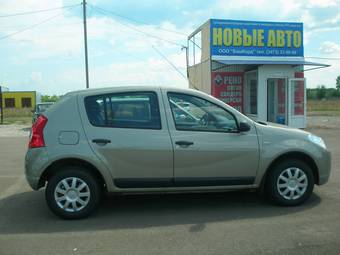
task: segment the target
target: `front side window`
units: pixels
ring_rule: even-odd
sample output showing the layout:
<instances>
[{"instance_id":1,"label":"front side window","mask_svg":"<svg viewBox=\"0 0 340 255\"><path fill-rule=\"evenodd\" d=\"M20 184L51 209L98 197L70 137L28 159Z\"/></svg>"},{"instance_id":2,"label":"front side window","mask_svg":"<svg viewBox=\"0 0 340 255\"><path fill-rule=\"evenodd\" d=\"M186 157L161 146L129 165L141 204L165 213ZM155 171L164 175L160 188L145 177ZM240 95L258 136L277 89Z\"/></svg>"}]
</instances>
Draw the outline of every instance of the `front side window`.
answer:
<instances>
[{"instance_id":1,"label":"front side window","mask_svg":"<svg viewBox=\"0 0 340 255\"><path fill-rule=\"evenodd\" d=\"M168 93L168 96L170 105L175 123L176 129L181 130L201 131L224 132L237 132L238 128L237 123L233 115L224 109L208 101L201 98L189 95L176 93Z\"/></svg>"},{"instance_id":2,"label":"front side window","mask_svg":"<svg viewBox=\"0 0 340 255\"><path fill-rule=\"evenodd\" d=\"M85 100L85 104L88 117L92 125L101 126L123 128L133 128L156 129L161 129L160 116L157 95L152 92L133 92L131 93L124 93L112 94L88 97Z\"/></svg>"}]
</instances>

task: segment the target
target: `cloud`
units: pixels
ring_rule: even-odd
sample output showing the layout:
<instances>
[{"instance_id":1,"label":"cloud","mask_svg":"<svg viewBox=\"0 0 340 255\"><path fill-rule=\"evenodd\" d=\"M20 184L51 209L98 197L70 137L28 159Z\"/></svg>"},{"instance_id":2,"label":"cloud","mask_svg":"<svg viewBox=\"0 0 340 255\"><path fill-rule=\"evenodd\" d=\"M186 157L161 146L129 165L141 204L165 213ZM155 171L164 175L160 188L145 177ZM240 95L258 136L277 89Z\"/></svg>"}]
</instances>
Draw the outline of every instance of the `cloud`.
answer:
<instances>
[{"instance_id":1,"label":"cloud","mask_svg":"<svg viewBox=\"0 0 340 255\"><path fill-rule=\"evenodd\" d=\"M30 78L33 82L38 83L42 83L43 79L42 73L40 72L32 72L30 76Z\"/></svg>"},{"instance_id":2,"label":"cloud","mask_svg":"<svg viewBox=\"0 0 340 255\"><path fill-rule=\"evenodd\" d=\"M340 54L340 44L338 44L335 42L330 41L326 41L322 43L319 49L319 51L323 54Z\"/></svg>"},{"instance_id":3,"label":"cloud","mask_svg":"<svg viewBox=\"0 0 340 255\"><path fill-rule=\"evenodd\" d=\"M340 62L334 58L334 60L330 59L323 59L319 61L330 66L328 67L314 70L305 72L305 76L307 79L307 87L311 88L316 87L320 85L324 85L328 87L335 87L335 83L336 78L339 74L340 66ZM325 41L320 44L319 51L321 56L330 57L340 57L340 44L332 41ZM315 61L315 59L310 59L311 61Z\"/></svg>"},{"instance_id":4,"label":"cloud","mask_svg":"<svg viewBox=\"0 0 340 255\"><path fill-rule=\"evenodd\" d=\"M120 51L137 52L150 50L150 44L155 44L162 47L171 49L178 49L180 44L186 44L186 38L185 34L194 29L187 27L181 29L177 27L169 21L162 22L159 27L164 30L160 30L158 27L150 25L130 24L110 16L104 17L93 16L88 18L88 35L89 47L91 47L91 42L98 42L108 43L112 46L115 45ZM18 34L8 39L12 43L23 48L32 48L26 56L30 60L36 58L45 58L59 56L63 55L68 57L82 54L83 50L83 27L81 18L64 11L56 11L61 15L53 20L41 26ZM53 11L53 14L39 14L32 17L25 16L25 21L26 27L30 24L36 24L48 17L56 15ZM171 33L165 30L176 31L183 34ZM21 24L19 17L16 21L17 25ZM7 33L15 32L17 30L11 30ZM36 0L30 2L42 2ZM10 9L8 4L6 8ZM44 9L44 6L39 7Z\"/></svg>"},{"instance_id":5,"label":"cloud","mask_svg":"<svg viewBox=\"0 0 340 255\"><path fill-rule=\"evenodd\" d=\"M335 6L338 4L337 1L338 0L309 0L307 6L310 8L323 8Z\"/></svg>"},{"instance_id":6,"label":"cloud","mask_svg":"<svg viewBox=\"0 0 340 255\"><path fill-rule=\"evenodd\" d=\"M209 18L218 18L290 21L303 21L305 26L305 49L319 49L319 53L329 56L340 54L336 35L328 39L329 31L340 31L340 6L338 0L280 0L276 1L264 0L228 0L216 0L194 7L179 0L176 3L179 11L174 16L153 25L141 24L128 22L109 15L100 16L89 8L88 26L90 77L92 86L102 86L134 84L144 85L149 84L183 86L187 86L187 82L150 46L154 45L178 67L185 74L185 53L180 51L180 46L153 37L147 36L139 31L180 44L186 44L186 36L164 30L172 30L187 35ZM57 10L49 12L17 17L9 19L2 19L0 35L11 33L46 19L54 15L61 14L56 18L43 25L1 41L4 46L0 51L6 65L3 72L11 74L10 69L16 70L17 77L11 76L11 80L36 82L45 93L64 93L68 91L85 87L84 80L84 64L83 56L84 52L83 31L81 12L81 5L71 10ZM71 2L60 0L25 0L23 5L22 0L0 0L0 9L3 14L58 7ZM329 85L340 68L336 64L326 70L329 77L324 75L314 76L314 71L310 72L313 78L310 84L324 83ZM134 3L134 8L137 13L141 6L152 5L148 0ZM103 2L98 0L90 3L109 7L112 1ZM164 8L174 2L164 0Z\"/></svg>"},{"instance_id":7,"label":"cloud","mask_svg":"<svg viewBox=\"0 0 340 255\"><path fill-rule=\"evenodd\" d=\"M117 62L107 65L95 66L90 69L90 87L93 88L99 87L122 86L131 85L135 86L142 85L169 86L184 87L188 87L188 84L186 80L164 60L154 57L150 57L144 61L140 60L136 60L131 62ZM84 68L76 68L71 70L65 70L52 82L57 83L62 80L64 84L72 84L73 88L71 89L83 89L85 86L84 80L78 78L84 76ZM169 60L177 66L178 66L180 71L185 74L185 52L168 55ZM65 92L70 88L67 87L59 88Z\"/></svg>"},{"instance_id":8,"label":"cloud","mask_svg":"<svg viewBox=\"0 0 340 255\"><path fill-rule=\"evenodd\" d=\"M323 68L309 71L306 71L305 74L307 85L308 88L314 88L318 86L319 85L324 85L327 87L333 87L334 89L336 82L336 78L340 73L339 74L340 66L340 62L336 60L322 60L322 63L331 65L330 66L330 67ZM311 61L315 61L315 59L311 59Z\"/></svg>"}]
</instances>

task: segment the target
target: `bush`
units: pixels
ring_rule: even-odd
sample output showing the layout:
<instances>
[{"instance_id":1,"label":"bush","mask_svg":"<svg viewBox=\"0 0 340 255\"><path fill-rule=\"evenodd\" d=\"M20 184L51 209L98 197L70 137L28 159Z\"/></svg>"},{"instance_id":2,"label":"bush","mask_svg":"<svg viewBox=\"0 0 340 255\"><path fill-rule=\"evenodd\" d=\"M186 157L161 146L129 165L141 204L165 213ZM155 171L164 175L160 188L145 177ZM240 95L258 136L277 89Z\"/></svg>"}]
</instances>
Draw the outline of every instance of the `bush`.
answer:
<instances>
[{"instance_id":1,"label":"bush","mask_svg":"<svg viewBox=\"0 0 340 255\"><path fill-rule=\"evenodd\" d=\"M320 100L325 98L326 96L327 90L325 86L323 84L322 86L318 86L316 90L316 95L317 99L319 99Z\"/></svg>"},{"instance_id":2,"label":"bush","mask_svg":"<svg viewBox=\"0 0 340 255\"><path fill-rule=\"evenodd\" d=\"M315 100L319 99L319 100L323 99L327 99L340 97L340 90L338 90L334 88L326 88L326 87L322 85L323 86L319 86L316 88L310 89L312 88L307 89L307 99L311 100Z\"/></svg>"}]
</instances>

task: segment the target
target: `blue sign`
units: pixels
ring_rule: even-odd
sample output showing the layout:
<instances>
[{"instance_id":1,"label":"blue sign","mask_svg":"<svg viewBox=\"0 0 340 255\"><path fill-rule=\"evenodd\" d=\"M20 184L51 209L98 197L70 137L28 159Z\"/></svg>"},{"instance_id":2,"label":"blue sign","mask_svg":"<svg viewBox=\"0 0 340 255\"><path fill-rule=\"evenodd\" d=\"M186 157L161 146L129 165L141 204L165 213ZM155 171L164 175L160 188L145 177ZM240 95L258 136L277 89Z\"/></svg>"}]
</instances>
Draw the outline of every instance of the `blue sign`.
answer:
<instances>
[{"instance_id":1,"label":"blue sign","mask_svg":"<svg viewBox=\"0 0 340 255\"><path fill-rule=\"evenodd\" d=\"M303 23L275 22L242 21L234 20L216 20L212 19L210 22L210 35L211 55L220 56L245 56L249 57L253 56L272 57L304 57L303 42Z\"/></svg>"}]
</instances>

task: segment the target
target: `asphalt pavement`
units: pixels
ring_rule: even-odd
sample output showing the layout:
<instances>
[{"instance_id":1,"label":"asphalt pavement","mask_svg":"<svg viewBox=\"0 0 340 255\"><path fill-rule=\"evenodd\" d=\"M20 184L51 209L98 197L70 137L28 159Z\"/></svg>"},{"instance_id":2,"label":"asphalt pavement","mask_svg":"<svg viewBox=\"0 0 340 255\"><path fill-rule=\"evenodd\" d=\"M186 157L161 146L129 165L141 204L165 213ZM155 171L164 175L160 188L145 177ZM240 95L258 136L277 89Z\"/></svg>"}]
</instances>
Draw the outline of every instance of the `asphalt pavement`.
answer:
<instances>
[{"instance_id":1,"label":"asphalt pavement","mask_svg":"<svg viewBox=\"0 0 340 255\"><path fill-rule=\"evenodd\" d=\"M27 146L27 137L0 137L0 255L15 254L44 255L64 254L189 254L335 254L340 254L340 128L335 129L313 129L312 131L324 138L333 155L333 168L329 183L323 186L315 187L313 196L303 205L296 207L280 207L269 204L258 196L255 192L239 192L196 194L174 194L111 196L105 197L99 209L88 219L69 221L59 219L50 212L45 202L44 190L32 191L27 184L24 177L24 156Z\"/></svg>"}]
</instances>

